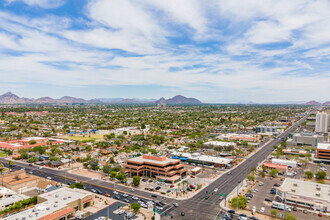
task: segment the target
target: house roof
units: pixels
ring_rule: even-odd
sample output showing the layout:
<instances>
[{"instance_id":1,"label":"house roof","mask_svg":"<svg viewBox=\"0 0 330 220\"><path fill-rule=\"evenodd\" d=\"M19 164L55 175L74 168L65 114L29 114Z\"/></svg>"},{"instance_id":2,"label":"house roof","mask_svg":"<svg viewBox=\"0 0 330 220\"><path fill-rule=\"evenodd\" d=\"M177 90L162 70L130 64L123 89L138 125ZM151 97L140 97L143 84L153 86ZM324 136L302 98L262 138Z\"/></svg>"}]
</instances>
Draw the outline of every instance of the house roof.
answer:
<instances>
[{"instance_id":1,"label":"house roof","mask_svg":"<svg viewBox=\"0 0 330 220\"><path fill-rule=\"evenodd\" d=\"M46 180L42 180L38 182L37 187L42 189L46 189L49 184L53 185L51 186L56 186L56 185L55 181L51 180L50 181Z\"/></svg>"}]
</instances>

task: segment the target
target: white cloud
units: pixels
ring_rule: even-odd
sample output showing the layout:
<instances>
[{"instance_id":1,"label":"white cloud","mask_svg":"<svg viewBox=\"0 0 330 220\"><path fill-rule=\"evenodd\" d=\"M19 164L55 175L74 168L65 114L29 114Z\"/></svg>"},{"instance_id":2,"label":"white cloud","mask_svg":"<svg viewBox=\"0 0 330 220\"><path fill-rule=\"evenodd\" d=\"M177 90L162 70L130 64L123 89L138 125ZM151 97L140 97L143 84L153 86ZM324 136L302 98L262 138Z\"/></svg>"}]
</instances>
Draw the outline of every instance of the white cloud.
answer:
<instances>
[{"instance_id":1,"label":"white cloud","mask_svg":"<svg viewBox=\"0 0 330 220\"><path fill-rule=\"evenodd\" d=\"M64 86L119 85L158 85L179 90L200 91L214 97L218 90L230 91L234 94L257 100L267 100L271 97L304 100L314 95L326 100L329 93L329 72L318 69L318 65L312 65L320 56L330 56L329 48L321 46L329 42L329 17L325 12L329 5L320 0L310 3L306 1L279 1L273 4L273 1L229 1L211 2L209 6L199 1L127 1L94 0L89 3L85 12L91 21L85 29L75 29L73 23L79 21L53 15L34 18L30 20L28 16L11 14L0 12L0 39L0 76L4 84L17 83L26 84L36 82L47 84ZM294 45L282 48L264 48L261 44L289 41ZM179 37L178 32L188 39L185 43L172 44L167 37ZM229 24L217 29L216 20ZM202 39L206 46L197 44L195 39ZM132 56L124 52L130 52L143 56ZM266 63L272 63L276 67L268 68ZM11 55L10 52L21 52L21 55ZM299 50L313 48L305 53ZM185 32L187 26L194 30ZM220 42L215 46L211 44L215 42ZM178 71L169 71L172 67Z\"/></svg>"}]
</instances>

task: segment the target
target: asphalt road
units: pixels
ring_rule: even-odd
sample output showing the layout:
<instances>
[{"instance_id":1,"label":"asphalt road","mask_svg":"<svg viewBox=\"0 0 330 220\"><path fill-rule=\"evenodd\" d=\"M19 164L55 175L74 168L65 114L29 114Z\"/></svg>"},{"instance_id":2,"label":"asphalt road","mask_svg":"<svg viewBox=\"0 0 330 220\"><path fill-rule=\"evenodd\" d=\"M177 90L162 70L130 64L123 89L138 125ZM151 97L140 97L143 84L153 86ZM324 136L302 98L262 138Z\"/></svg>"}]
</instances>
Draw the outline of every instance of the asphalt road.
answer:
<instances>
[{"instance_id":1,"label":"asphalt road","mask_svg":"<svg viewBox=\"0 0 330 220\"><path fill-rule=\"evenodd\" d=\"M167 204L161 213L165 213L168 217L173 216L172 219L191 219L202 220L214 219L220 211L219 200L219 195L215 194L229 194L232 190L236 188L238 181L242 181L251 171L251 167L257 167L259 163L265 159L273 150L273 145L279 145L289 134L297 129L299 125L307 119L308 115L306 115L295 124L275 139L261 147L262 148L231 171L231 175L225 174L203 189L189 199L185 200L177 200L164 197L157 195L157 199L150 196L154 193L137 190L132 191L127 187L111 183L93 179L65 172L66 171L45 168L39 169L39 166L29 166L28 164L17 161L15 161L15 169L25 168L27 172L32 171L34 175L40 176L45 178L50 177L55 181L66 183L69 181L73 182L73 181L77 180L81 182L86 186L86 190L92 190L90 189L100 190L102 194L109 193L113 197L113 190L124 192L129 195L128 198L130 203L134 201L130 197L135 196L149 200L163 201ZM8 161L1 157L0 160L4 165L8 167ZM179 207L175 208L171 204L175 202L179 203ZM213 194L210 193L216 188L218 188L217 192ZM209 198L205 199L207 192L211 194ZM185 216L181 216L181 212L185 212ZM122 195L120 200L124 199Z\"/></svg>"}]
</instances>

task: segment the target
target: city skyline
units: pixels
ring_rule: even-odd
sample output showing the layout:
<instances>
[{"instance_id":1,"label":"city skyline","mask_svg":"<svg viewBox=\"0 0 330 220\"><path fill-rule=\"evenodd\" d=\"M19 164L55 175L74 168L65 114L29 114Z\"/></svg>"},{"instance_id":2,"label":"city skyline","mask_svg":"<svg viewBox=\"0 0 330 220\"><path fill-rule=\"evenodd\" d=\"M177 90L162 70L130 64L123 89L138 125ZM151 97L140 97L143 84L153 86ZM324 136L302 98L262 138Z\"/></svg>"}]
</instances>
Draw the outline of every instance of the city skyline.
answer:
<instances>
[{"instance_id":1,"label":"city skyline","mask_svg":"<svg viewBox=\"0 0 330 220\"><path fill-rule=\"evenodd\" d=\"M21 97L35 98L45 96L56 98L66 95L88 99L95 98L169 98L179 94L210 103L254 102L258 103L301 102L313 100L321 102L329 101L330 87L329 59L330 53L330 19L328 15L330 5L329 1L265 1L261 3L257 1L175 1L120 1L98 0L91 1L45 0L5 0L0 3L0 67L1 85L0 94L10 91Z\"/></svg>"}]
</instances>

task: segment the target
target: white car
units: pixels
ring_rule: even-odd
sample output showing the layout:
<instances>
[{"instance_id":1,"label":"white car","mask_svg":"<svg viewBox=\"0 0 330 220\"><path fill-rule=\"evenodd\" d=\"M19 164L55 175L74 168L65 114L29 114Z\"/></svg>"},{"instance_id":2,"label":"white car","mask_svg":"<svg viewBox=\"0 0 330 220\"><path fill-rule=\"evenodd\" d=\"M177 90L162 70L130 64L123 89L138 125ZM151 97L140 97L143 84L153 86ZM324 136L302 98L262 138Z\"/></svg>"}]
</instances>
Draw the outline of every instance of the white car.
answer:
<instances>
[{"instance_id":1,"label":"white car","mask_svg":"<svg viewBox=\"0 0 330 220\"><path fill-rule=\"evenodd\" d=\"M132 187L130 190L131 191L135 191Z\"/></svg>"},{"instance_id":2,"label":"white car","mask_svg":"<svg viewBox=\"0 0 330 220\"><path fill-rule=\"evenodd\" d=\"M116 191L113 191L113 192L115 195L120 194Z\"/></svg>"},{"instance_id":3,"label":"white car","mask_svg":"<svg viewBox=\"0 0 330 220\"><path fill-rule=\"evenodd\" d=\"M260 212L263 213L265 212L265 208L263 207L261 207Z\"/></svg>"},{"instance_id":4,"label":"white car","mask_svg":"<svg viewBox=\"0 0 330 220\"><path fill-rule=\"evenodd\" d=\"M265 184L261 182L260 184L259 182L259 186L263 186Z\"/></svg>"},{"instance_id":5,"label":"white car","mask_svg":"<svg viewBox=\"0 0 330 220\"><path fill-rule=\"evenodd\" d=\"M124 197L128 197L128 195L126 194L121 195Z\"/></svg>"},{"instance_id":6,"label":"white car","mask_svg":"<svg viewBox=\"0 0 330 220\"><path fill-rule=\"evenodd\" d=\"M126 212L123 210L121 210L117 213L120 215L124 214Z\"/></svg>"},{"instance_id":7,"label":"white car","mask_svg":"<svg viewBox=\"0 0 330 220\"><path fill-rule=\"evenodd\" d=\"M218 188L216 188L215 187L214 192L217 192L218 190Z\"/></svg>"},{"instance_id":8,"label":"white car","mask_svg":"<svg viewBox=\"0 0 330 220\"><path fill-rule=\"evenodd\" d=\"M135 200L139 200L139 198L135 196L133 196L132 199Z\"/></svg>"},{"instance_id":9,"label":"white car","mask_svg":"<svg viewBox=\"0 0 330 220\"><path fill-rule=\"evenodd\" d=\"M48 176L47 179L49 180L53 179L52 178Z\"/></svg>"}]
</instances>

